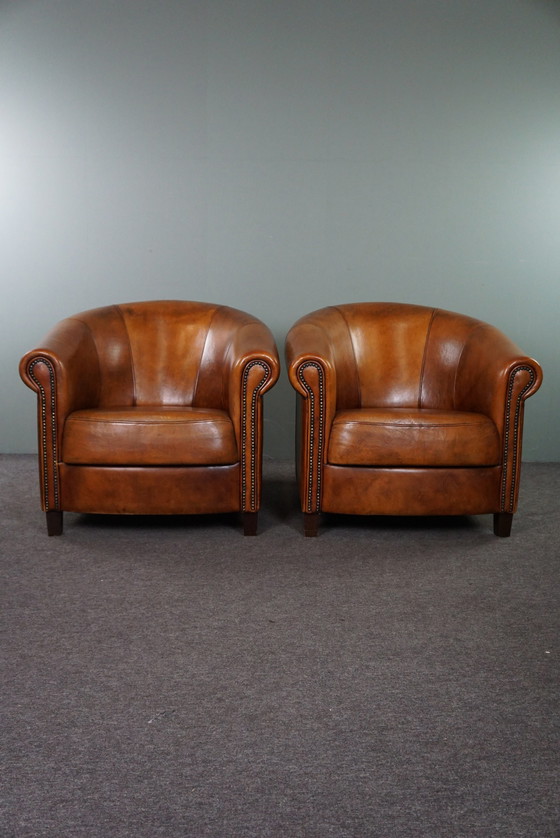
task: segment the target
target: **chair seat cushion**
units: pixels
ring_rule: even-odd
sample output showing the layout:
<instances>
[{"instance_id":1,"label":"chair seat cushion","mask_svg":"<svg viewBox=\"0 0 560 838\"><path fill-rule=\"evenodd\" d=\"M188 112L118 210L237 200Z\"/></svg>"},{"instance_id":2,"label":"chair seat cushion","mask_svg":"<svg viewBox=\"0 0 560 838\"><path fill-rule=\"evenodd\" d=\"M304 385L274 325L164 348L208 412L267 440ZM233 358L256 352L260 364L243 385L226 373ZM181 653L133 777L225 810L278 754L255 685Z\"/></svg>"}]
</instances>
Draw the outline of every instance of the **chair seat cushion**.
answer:
<instances>
[{"instance_id":1,"label":"chair seat cushion","mask_svg":"<svg viewBox=\"0 0 560 838\"><path fill-rule=\"evenodd\" d=\"M103 409L76 410L67 417L63 432L62 459L67 464L122 465L223 465L238 462L238 451L233 425L228 414L221 410L189 407L161 406L144 406Z\"/></svg>"},{"instance_id":2,"label":"chair seat cushion","mask_svg":"<svg viewBox=\"0 0 560 838\"><path fill-rule=\"evenodd\" d=\"M328 445L328 462L333 465L436 467L492 466L500 463L500 446L498 430L492 420L480 413L425 409L391 408L365 408L340 411L335 415Z\"/></svg>"}]
</instances>

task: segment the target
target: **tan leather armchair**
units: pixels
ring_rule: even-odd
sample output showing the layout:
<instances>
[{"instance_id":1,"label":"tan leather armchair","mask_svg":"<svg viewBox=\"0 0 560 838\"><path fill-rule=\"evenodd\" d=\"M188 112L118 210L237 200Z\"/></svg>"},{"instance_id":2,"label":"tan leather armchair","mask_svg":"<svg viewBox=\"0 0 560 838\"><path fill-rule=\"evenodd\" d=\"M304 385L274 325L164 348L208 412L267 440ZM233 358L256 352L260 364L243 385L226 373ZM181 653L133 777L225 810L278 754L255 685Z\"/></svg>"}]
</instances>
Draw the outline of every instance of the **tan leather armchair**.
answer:
<instances>
[{"instance_id":1,"label":"tan leather armchair","mask_svg":"<svg viewBox=\"0 0 560 838\"><path fill-rule=\"evenodd\" d=\"M495 535L510 536L513 515L517 508L521 461L524 401L539 389L543 370L499 330L483 322L457 313L415 305L384 303L362 303L327 307L302 317L291 329L285 342L290 381L299 395L298 482L306 535L316 535L320 512L371 515L469 515L493 513Z\"/></svg>"},{"instance_id":2,"label":"tan leather armchair","mask_svg":"<svg viewBox=\"0 0 560 838\"><path fill-rule=\"evenodd\" d=\"M81 513L180 514L243 512L245 535L255 535L260 502L263 434L262 397L280 375L277 349L268 327L249 314L224 306L182 301L153 301L109 306L79 313L56 324L39 347L22 357L19 375L38 397L39 462L41 497L50 536L62 533L63 510Z\"/></svg>"}]
</instances>

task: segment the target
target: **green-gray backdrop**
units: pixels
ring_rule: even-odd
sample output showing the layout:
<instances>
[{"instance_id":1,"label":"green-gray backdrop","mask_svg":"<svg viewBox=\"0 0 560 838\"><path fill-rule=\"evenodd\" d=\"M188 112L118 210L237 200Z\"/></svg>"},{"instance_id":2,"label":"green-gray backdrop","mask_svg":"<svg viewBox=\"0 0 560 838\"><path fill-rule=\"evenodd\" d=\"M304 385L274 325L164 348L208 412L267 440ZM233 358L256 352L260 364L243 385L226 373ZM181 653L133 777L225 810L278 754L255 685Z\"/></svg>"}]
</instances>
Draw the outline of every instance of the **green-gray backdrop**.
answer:
<instances>
[{"instance_id":1,"label":"green-gray backdrop","mask_svg":"<svg viewBox=\"0 0 560 838\"><path fill-rule=\"evenodd\" d=\"M85 308L139 299L176 298L218 301L254 312L272 327L280 347L291 323L305 312L331 303L362 300L409 301L457 310L495 323L545 366L545 385L527 405L525 459L560 460L558 339L560 307L560 3L555 0L0 0L0 237L0 276L2 281L1 452L35 450L34 398L17 377L17 361L57 319ZM267 400L266 453L274 458L292 455L293 395L284 376Z\"/></svg>"}]
</instances>

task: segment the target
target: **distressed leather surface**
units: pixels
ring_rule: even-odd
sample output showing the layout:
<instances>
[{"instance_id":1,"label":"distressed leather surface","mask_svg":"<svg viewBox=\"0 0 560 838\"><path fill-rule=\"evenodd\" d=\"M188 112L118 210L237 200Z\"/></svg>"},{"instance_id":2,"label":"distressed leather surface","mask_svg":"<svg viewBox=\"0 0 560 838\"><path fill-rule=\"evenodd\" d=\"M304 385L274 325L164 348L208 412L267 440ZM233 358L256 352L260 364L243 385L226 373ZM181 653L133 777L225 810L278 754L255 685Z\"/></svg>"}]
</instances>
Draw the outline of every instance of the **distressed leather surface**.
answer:
<instances>
[{"instance_id":1,"label":"distressed leather surface","mask_svg":"<svg viewBox=\"0 0 560 838\"><path fill-rule=\"evenodd\" d=\"M436 308L400 303L350 303L321 309L302 316L288 332L285 349L290 381L298 395L297 468L302 511L310 513L326 510L362 514L474 514L474 510L488 512L514 512L517 506L521 463L524 402L540 388L542 368L497 328L475 318Z\"/></svg>"},{"instance_id":2,"label":"distressed leather surface","mask_svg":"<svg viewBox=\"0 0 560 838\"><path fill-rule=\"evenodd\" d=\"M340 411L335 414L331 430L327 461L339 465L460 467L498 465L500 458L499 435L493 420L479 413L421 408L388 408L384 407Z\"/></svg>"},{"instance_id":3,"label":"distressed leather surface","mask_svg":"<svg viewBox=\"0 0 560 838\"><path fill-rule=\"evenodd\" d=\"M57 323L39 346L22 357L19 371L24 382L37 393L40 481L42 505L45 510L168 512L258 511L260 505L263 438L262 395L275 384L280 370L277 350L270 330L254 316L230 307L190 301L164 300L113 305L79 313Z\"/></svg>"},{"instance_id":4,"label":"distressed leather surface","mask_svg":"<svg viewBox=\"0 0 560 838\"><path fill-rule=\"evenodd\" d=\"M500 488L501 467L477 468L375 468L345 467L326 465L324 469L323 482L322 511L347 514L382 515L474 515L494 512Z\"/></svg>"},{"instance_id":5,"label":"distressed leather surface","mask_svg":"<svg viewBox=\"0 0 560 838\"><path fill-rule=\"evenodd\" d=\"M172 406L135 407L81 410L70 414L64 427L62 461L71 464L123 465L215 465L232 464L239 460L233 424L227 412L215 409Z\"/></svg>"},{"instance_id":6,"label":"distressed leather surface","mask_svg":"<svg viewBox=\"0 0 560 838\"><path fill-rule=\"evenodd\" d=\"M234 512L239 510L240 465L191 467L146 467L116 466L112 467L71 465L62 463L60 467L61 481L61 500L64 510L83 513L124 514L197 514Z\"/></svg>"}]
</instances>

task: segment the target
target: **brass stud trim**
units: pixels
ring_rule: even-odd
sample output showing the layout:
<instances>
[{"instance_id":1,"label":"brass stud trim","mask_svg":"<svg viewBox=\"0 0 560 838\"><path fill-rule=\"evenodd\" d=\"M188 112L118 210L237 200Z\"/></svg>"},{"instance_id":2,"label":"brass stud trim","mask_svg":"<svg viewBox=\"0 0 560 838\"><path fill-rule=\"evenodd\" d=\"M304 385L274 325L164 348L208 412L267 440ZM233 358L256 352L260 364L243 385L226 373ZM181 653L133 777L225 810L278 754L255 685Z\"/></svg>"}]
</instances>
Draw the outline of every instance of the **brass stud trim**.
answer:
<instances>
[{"instance_id":1,"label":"brass stud trim","mask_svg":"<svg viewBox=\"0 0 560 838\"><path fill-rule=\"evenodd\" d=\"M532 388L535 380L535 372L533 368L527 365L521 365L512 370L509 378L506 405L503 458L503 467L501 493L501 512L509 512L513 511L518 468L517 464L519 444L519 425L522 405L527 392ZM528 372L530 377L528 382L518 393L513 411L513 424L512 420L512 402L516 376L521 372ZM510 490L508 498L507 493L508 473L507 464L511 445L513 446Z\"/></svg>"},{"instance_id":2,"label":"brass stud trim","mask_svg":"<svg viewBox=\"0 0 560 838\"><path fill-rule=\"evenodd\" d=\"M39 398L40 408L40 431L44 496L45 500L45 510L50 512L49 491L49 473L48 448L49 435L52 448L52 456L50 465L52 472L53 493L55 510L60 508L58 472L57 466L58 458L58 445L56 423L56 399L54 367L46 357L38 357L29 364L28 371L29 376L36 386ZM44 364L47 368L49 373L50 393L50 399L48 399L44 386L34 373L34 369L39 364Z\"/></svg>"},{"instance_id":3,"label":"brass stud trim","mask_svg":"<svg viewBox=\"0 0 560 838\"><path fill-rule=\"evenodd\" d=\"M298 370L298 378L309 396L310 410L310 437L309 470L307 490L307 512L320 512L321 491L322 487L321 483L322 473L321 469L323 458L325 411L324 374L323 366L314 361L309 361L301 364ZM317 407L315 393L304 377L305 369L312 368L317 370L319 382L318 407L318 433L316 442L315 428ZM316 471L316 485L315 498L313 494L313 488L315 473Z\"/></svg>"},{"instance_id":4,"label":"brass stud trim","mask_svg":"<svg viewBox=\"0 0 560 838\"><path fill-rule=\"evenodd\" d=\"M248 363L243 371L242 394L242 420L241 431L242 445L241 468L241 500L242 510L245 510L247 498L247 454L249 445L249 457L250 461L249 472L250 490L249 499L250 511L256 511L256 481L257 459L257 404L261 391L271 375L271 368L264 360L255 360ZM248 393L248 380L250 372L255 366L259 366L264 370L263 379L252 389L249 422L247 421Z\"/></svg>"}]
</instances>

